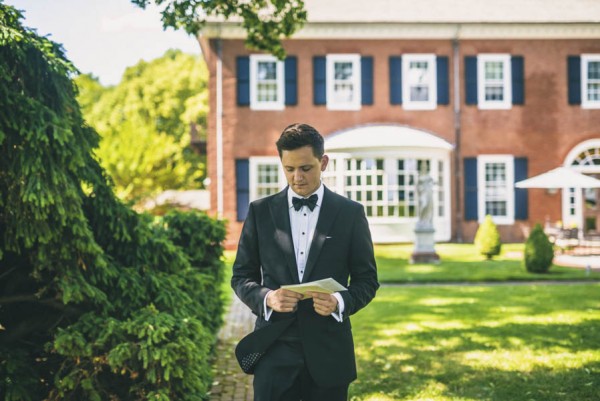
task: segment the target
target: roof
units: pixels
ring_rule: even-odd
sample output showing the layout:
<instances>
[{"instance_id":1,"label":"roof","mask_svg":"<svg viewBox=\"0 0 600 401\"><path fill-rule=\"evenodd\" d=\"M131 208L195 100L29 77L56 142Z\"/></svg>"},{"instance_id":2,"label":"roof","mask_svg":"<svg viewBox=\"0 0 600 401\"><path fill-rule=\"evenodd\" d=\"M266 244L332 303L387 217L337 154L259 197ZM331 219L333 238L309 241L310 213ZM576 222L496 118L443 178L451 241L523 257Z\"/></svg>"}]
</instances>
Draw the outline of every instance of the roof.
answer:
<instances>
[{"instance_id":1,"label":"roof","mask_svg":"<svg viewBox=\"0 0 600 401\"><path fill-rule=\"evenodd\" d=\"M492 1L476 0L358 0L304 0L309 23L452 23L579 23L600 22L600 1L596 0L498 0Z\"/></svg>"},{"instance_id":2,"label":"roof","mask_svg":"<svg viewBox=\"0 0 600 401\"><path fill-rule=\"evenodd\" d=\"M325 149L332 152L360 150L366 150L376 148L384 148L390 150L397 148L418 148L439 149L447 151L452 150L453 146L443 139L425 131L402 125L392 124L368 124L342 130L331 134L325 137Z\"/></svg>"},{"instance_id":3,"label":"roof","mask_svg":"<svg viewBox=\"0 0 600 401\"><path fill-rule=\"evenodd\" d=\"M304 0L307 13L307 21L301 29L293 35L293 39L320 39L324 38L339 39L473 39L541 39L600 38L600 0L419 0ZM231 18L224 23L222 17L210 17L199 34L208 37L219 37L227 39L246 37L246 33L239 22L239 18Z\"/></svg>"}]
</instances>

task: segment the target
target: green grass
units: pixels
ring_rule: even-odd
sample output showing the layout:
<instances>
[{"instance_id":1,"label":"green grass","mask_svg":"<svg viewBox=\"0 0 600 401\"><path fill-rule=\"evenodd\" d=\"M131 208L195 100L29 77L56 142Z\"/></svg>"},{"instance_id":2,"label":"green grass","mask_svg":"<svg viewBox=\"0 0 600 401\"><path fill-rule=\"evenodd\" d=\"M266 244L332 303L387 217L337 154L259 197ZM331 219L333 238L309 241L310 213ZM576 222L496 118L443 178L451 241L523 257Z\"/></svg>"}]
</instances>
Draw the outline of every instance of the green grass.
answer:
<instances>
[{"instance_id":1,"label":"green grass","mask_svg":"<svg viewBox=\"0 0 600 401\"><path fill-rule=\"evenodd\" d=\"M350 386L351 401L394 401L398 400L425 401L585 401L600 400L600 283L552 285L527 284L521 285L382 287L373 302L352 318L360 378ZM502 256L485 262L471 244L439 244L435 246L443 261L438 265L410 265L408 261L413 245L375 246L380 281L390 283L479 282L483 281L600 279L599 272L587 277L583 270L553 266L548 274L530 274L521 266L523 244L504 244ZM235 252L225 252L226 273L223 285L224 295L230 299L232 294L229 284Z\"/></svg>"},{"instance_id":2,"label":"green grass","mask_svg":"<svg viewBox=\"0 0 600 401\"><path fill-rule=\"evenodd\" d=\"M469 400L520 401L591 401L600 399L600 284L525 285L435 287L382 287L373 302L352 318L360 378L350 386L351 400L387 401L396 400L464 401Z\"/></svg>"},{"instance_id":3,"label":"green grass","mask_svg":"<svg viewBox=\"0 0 600 401\"><path fill-rule=\"evenodd\" d=\"M522 263L523 244L502 244L502 254L490 261L485 260L483 256L478 254L472 244L453 244L445 243L436 245L436 250L442 260L440 264L409 264L410 256L413 250L413 244L393 245L376 245L375 250L380 282L395 283L426 282L461 282L551 280L600 280L600 272L597 268L588 277L584 269L578 269L553 265L547 274L535 274L527 272Z\"/></svg>"}]
</instances>

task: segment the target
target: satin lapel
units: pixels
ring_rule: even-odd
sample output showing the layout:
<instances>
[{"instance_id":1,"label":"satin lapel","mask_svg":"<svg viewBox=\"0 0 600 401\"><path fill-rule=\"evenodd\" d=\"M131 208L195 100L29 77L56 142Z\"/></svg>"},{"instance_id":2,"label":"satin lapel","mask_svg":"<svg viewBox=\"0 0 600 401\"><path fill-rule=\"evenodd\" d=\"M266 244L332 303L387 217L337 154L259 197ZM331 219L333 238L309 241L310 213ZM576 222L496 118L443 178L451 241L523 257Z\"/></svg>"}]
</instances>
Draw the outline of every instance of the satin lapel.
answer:
<instances>
[{"instance_id":1,"label":"satin lapel","mask_svg":"<svg viewBox=\"0 0 600 401\"><path fill-rule=\"evenodd\" d=\"M337 200L329 189L325 187L324 197L318 219L307 262L305 271L302 282L308 282L322 248L333 223L337 215L339 208Z\"/></svg>"},{"instance_id":2,"label":"satin lapel","mask_svg":"<svg viewBox=\"0 0 600 401\"><path fill-rule=\"evenodd\" d=\"M294 252L293 240L292 240L287 197L287 188L275 196L269 206L271 215L275 229L274 237L277 244L284 254L288 267L295 284L299 283L297 265Z\"/></svg>"}]
</instances>

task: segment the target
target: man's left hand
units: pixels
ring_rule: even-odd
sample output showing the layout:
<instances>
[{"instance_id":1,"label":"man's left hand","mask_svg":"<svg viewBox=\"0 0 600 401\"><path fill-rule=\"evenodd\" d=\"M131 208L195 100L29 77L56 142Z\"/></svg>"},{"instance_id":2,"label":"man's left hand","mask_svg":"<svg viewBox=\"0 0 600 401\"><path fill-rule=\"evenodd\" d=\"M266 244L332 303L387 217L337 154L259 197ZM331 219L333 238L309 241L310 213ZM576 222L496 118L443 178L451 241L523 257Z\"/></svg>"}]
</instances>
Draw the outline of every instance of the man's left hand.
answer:
<instances>
[{"instance_id":1,"label":"man's left hand","mask_svg":"<svg viewBox=\"0 0 600 401\"><path fill-rule=\"evenodd\" d=\"M328 316L337 310L338 302L337 298L330 294L315 292L308 293L312 296L314 309L318 314L324 316Z\"/></svg>"}]
</instances>

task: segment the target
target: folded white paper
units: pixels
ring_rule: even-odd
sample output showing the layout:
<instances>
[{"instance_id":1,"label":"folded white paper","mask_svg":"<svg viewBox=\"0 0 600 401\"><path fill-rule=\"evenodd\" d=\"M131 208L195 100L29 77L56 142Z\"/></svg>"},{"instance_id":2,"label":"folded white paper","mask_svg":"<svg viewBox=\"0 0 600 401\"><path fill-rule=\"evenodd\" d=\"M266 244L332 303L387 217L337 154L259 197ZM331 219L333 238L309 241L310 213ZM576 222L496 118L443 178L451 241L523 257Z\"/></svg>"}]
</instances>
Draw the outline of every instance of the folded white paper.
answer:
<instances>
[{"instance_id":1,"label":"folded white paper","mask_svg":"<svg viewBox=\"0 0 600 401\"><path fill-rule=\"evenodd\" d=\"M281 287L281 288L293 291L298 293L303 294L305 299L310 298L310 296L306 293L311 292L317 292L330 294L341 291L345 291L347 289L339 283L333 278L328 278L320 280L306 283L291 285L285 285Z\"/></svg>"}]
</instances>

